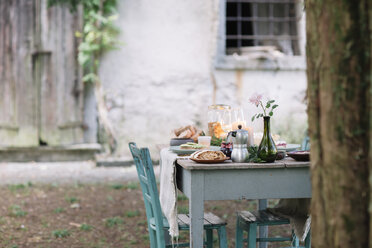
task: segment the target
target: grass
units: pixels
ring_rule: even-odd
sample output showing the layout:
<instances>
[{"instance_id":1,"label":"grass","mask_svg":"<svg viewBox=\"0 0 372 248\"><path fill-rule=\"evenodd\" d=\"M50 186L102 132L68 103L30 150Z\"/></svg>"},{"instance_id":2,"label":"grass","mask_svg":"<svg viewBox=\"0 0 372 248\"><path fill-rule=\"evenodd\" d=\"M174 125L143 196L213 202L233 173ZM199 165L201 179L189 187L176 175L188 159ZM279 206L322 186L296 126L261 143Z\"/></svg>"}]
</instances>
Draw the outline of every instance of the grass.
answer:
<instances>
[{"instance_id":1,"label":"grass","mask_svg":"<svg viewBox=\"0 0 372 248\"><path fill-rule=\"evenodd\" d=\"M127 183L127 184L125 188L128 189L134 190L139 188L139 183L137 182L131 182Z\"/></svg>"},{"instance_id":2,"label":"grass","mask_svg":"<svg viewBox=\"0 0 372 248\"><path fill-rule=\"evenodd\" d=\"M66 195L65 199L66 201L72 204L73 203L74 203L78 202L78 198L74 197L67 197Z\"/></svg>"},{"instance_id":3,"label":"grass","mask_svg":"<svg viewBox=\"0 0 372 248\"><path fill-rule=\"evenodd\" d=\"M178 206L178 213L181 214L188 214L189 212L189 210L187 206Z\"/></svg>"},{"instance_id":4,"label":"grass","mask_svg":"<svg viewBox=\"0 0 372 248\"><path fill-rule=\"evenodd\" d=\"M139 210L135 210L133 211L127 211L125 214L125 216L130 218L138 216L140 216L140 211Z\"/></svg>"},{"instance_id":5,"label":"grass","mask_svg":"<svg viewBox=\"0 0 372 248\"><path fill-rule=\"evenodd\" d=\"M19 184L9 185L8 188L12 191L14 191L26 189L33 186L34 185L30 182L29 182L25 184Z\"/></svg>"},{"instance_id":6,"label":"grass","mask_svg":"<svg viewBox=\"0 0 372 248\"><path fill-rule=\"evenodd\" d=\"M71 235L71 234L68 230L64 229L60 229L62 230L54 230L52 233L52 235L56 238L65 238Z\"/></svg>"},{"instance_id":7,"label":"grass","mask_svg":"<svg viewBox=\"0 0 372 248\"><path fill-rule=\"evenodd\" d=\"M185 201L189 199L183 194L178 194L177 197L177 201Z\"/></svg>"},{"instance_id":8,"label":"grass","mask_svg":"<svg viewBox=\"0 0 372 248\"><path fill-rule=\"evenodd\" d=\"M105 223L106 227L111 227L109 228L120 225L124 223L124 220L120 217L116 216L116 217L106 219Z\"/></svg>"},{"instance_id":9,"label":"grass","mask_svg":"<svg viewBox=\"0 0 372 248\"><path fill-rule=\"evenodd\" d=\"M80 230L85 231L89 231L93 229L93 226L83 223L80 227Z\"/></svg>"},{"instance_id":10,"label":"grass","mask_svg":"<svg viewBox=\"0 0 372 248\"><path fill-rule=\"evenodd\" d=\"M10 215L16 217L23 217L27 215L27 212L22 210L22 208L18 205L12 205L10 208Z\"/></svg>"},{"instance_id":11,"label":"grass","mask_svg":"<svg viewBox=\"0 0 372 248\"><path fill-rule=\"evenodd\" d=\"M109 186L111 187L110 188L117 190L123 189L124 188L124 184L113 184Z\"/></svg>"},{"instance_id":12,"label":"grass","mask_svg":"<svg viewBox=\"0 0 372 248\"><path fill-rule=\"evenodd\" d=\"M139 183L137 182L130 182L125 185L120 183L111 184L109 187L112 189L116 190L127 189L134 190L139 188Z\"/></svg>"},{"instance_id":13,"label":"grass","mask_svg":"<svg viewBox=\"0 0 372 248\"><path fill-rule=\"evenodd\" d=\"M60 213L65 212L65 209L61 207L58 207L54 209L54 213Z\"/></svg>"},{"instance_id":14,"label":"grass","mask_svg":"<svg viewBox=\"0 0 372 248\"><path fill-rule=\"evenodd\" d=\"M121 247L136 248L149 247L149 237L147 221L141 190L138 183L131 183L123 182L117 191L111 184L81 185L60 185L56 187L49 185L31 185L26 184L0 187L0 205L4 206L0 210L0 248L22 247L43 248L65 247L98 248ZM227 233L230 247L234 246L236 211L246 210L253 210L257 208L257 201L239 200L241 201L206 201L205 206L205 212L211 212L222 218L227 217ZM277 236L290 236L290 227L278 227L270 228L270 235ZM183 194L179 194L178 201L178 207L179 213L188 213L188 200ZM179 242L188 242L189 231L182 231L179 238ZM73 210L69 209L71 204L78 204L82 206ZM282 247L282 244L274 244L271 248ZM274 205L275 201L269 201L269 206Z\"/></svg>"}]
</instances>

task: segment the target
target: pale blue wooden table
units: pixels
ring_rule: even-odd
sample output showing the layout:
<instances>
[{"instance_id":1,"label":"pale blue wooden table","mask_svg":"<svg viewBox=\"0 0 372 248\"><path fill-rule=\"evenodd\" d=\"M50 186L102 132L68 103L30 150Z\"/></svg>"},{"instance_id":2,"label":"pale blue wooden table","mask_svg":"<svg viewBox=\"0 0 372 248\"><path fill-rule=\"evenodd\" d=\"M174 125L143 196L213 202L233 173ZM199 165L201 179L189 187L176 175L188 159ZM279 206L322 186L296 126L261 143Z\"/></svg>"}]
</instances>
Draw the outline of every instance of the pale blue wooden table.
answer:
<instances>
[{"instance_id":1,"label":"pale blue wooden table","mask_svg":"<svg viewBox=\"0 0 372 248\"><path fill-rule=\"evenodd\" d=\"M189 211L191 219L190 234L190 239L191 247L198 248L203 247L203 223L204 201L213 200L263 199L300 198L311 198L311 186L309 168L310 162L297 162L292 159L287 159L272 163L265 164L243 163L201 164L184 159L177 159L177 186L189 199Z\"/></svg>"}]
</instances>

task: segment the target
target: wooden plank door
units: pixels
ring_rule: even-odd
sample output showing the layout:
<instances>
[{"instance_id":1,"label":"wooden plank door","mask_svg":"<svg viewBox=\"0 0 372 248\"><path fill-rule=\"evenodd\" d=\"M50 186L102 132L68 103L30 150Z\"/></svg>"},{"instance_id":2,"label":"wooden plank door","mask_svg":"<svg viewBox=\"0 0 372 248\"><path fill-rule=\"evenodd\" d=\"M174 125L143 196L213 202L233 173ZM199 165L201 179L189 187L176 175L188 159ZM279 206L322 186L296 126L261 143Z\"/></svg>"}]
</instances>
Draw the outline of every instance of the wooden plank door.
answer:
<instances>
[{"instance_id":1,"label":"wooden plank door","mask_svg":"<svg viewBox=\"0 0 372 248\"><path fill-rule=\"evenodd\" d=\"M63 145L74 144L83 142L83 84L81 78L82 72L80 67L77 62L77 57L79 40L75 36L75 31L81 31L82 27L81 9L76 13L71 13L69 9L58 6L47 8L47 0L35 0L35 11L36 17L35 30L35 36L39 39L35 48L33 63L34 63L34 79L39 85L40 94L39 133L40 143L50 145Z\"/></svg>"},{"instance_id":2,"label":"wooden plank door","mask_svg":"<svg viewBox=\"0 0 372 248\"><path fill-rule=\"evenodd\" d=\"M77 50L79 42L74 33L82 28L81 10L76 13L71 13L68 8L58 6L47 9L47 0L20 0L16 1L0 1L0 36L5 38L0 44L0 145L13 146L31 146L46 145L55 146L83 143L83 87L81 79L81 68L77 62Z\"/></svg>"},{"instance_id":3,"label":"wooden plank door","mask_svg":"<svg viewBox=\"0 0 372 248\"><path fill-rule=\"evenodd\" d=\"M35 83L32 79L32 63L31 61L33 45L33 6L32 1L0 1L0 101L0 145L13 146L34 146L38 145L37 107L37 91Z\"/></svg>"}]
</instances>

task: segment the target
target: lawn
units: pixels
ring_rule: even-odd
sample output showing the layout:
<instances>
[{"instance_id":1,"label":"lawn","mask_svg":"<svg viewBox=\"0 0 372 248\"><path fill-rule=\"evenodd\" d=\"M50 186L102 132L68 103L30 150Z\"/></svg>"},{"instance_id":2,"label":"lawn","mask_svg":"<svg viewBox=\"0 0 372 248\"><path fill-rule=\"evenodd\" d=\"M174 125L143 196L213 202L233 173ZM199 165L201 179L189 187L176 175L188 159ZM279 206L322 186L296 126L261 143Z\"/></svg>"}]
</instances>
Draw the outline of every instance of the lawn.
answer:
<instances>
[{"instance_id":1,"label":"lawn","mask_svg":"<svg viewBox=\"0 0 372 248\"><path fill-rule=\"evenodd\" d=\"M136 248L149 247L149 239L142 195L138 183L131 182L123 184L72 185L68 186L50 185L19 184L0 187L0 244L1 248L21 248L25 247L40 248L56 248L60 247L77 248L85 247L94 248ZM210 211L226 219L228 223L227 227L229 242L229 247L234 247L235 213L239 210L252 210L256 208L256 201L239 200L241 201L219 201L207 202L205 211ZM188 213L188 199L180 194L178 201L178 213ZM289 232L279 228L273 228L270 234L275 235ZM188 240L188 232L181 232L180 240Z\"/></svg>"}]
</instances>

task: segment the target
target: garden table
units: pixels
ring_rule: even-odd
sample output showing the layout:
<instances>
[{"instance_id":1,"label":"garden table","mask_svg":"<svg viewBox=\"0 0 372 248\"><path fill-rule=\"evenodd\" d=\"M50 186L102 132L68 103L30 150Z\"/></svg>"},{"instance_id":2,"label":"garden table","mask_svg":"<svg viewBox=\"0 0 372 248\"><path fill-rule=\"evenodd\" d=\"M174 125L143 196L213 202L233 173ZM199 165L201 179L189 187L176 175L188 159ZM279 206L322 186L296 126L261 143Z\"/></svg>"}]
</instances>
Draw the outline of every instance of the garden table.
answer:
<instances>
[{"instance_id":1,"label":"garden table","mask_svg":"<svg viewBox=\"0 0 372 248\"><path fill-rule=\"evenodd\" d=\"M191 219L190 230L190 241L191 247L198 248L203 247L203 223L204 201L213 200L265 199L302 198L311 198L311 186L309 168L310 162L298 162L290 158L272 163L265 163L261 164L253 163L238 163L228 162L217 164L202 164L186 159L177 159L176 167L177 187L181 191L189 198L189 211Z\"/></svg>"}]
</instances>

